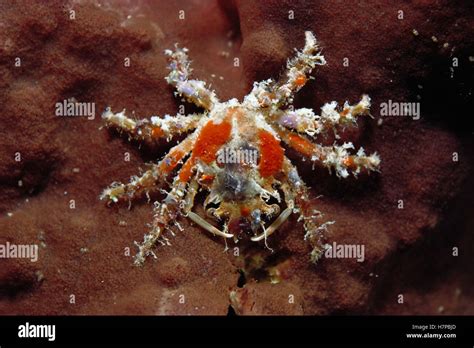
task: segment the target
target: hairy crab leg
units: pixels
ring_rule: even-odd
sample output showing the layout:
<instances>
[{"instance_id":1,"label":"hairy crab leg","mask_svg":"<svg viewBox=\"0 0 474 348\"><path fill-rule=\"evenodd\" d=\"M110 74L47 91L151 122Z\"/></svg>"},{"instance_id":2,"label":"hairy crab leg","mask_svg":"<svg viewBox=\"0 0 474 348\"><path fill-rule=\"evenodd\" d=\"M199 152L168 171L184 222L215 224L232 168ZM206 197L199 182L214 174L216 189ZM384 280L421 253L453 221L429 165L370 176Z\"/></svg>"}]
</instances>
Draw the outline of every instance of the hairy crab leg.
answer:
<instances>
[{"instance_id":1,"label":"hairy crab leg","mask_svg":"<svg viewBox=\"0 0 474 348\"><path fill-rule=\"evenodd\" d=\"M135 120L126 115L124 110L118 113L113 113L108 107L102 115L102 117L105 121L105 125L110 128L114 128L121 132L125 132L132 139L152 143L161 139L171 140L175 136L194 130L198 125L200 120L204 114L193 114L184 116L180 114L174 116L166 115L162 118L157 116L152 116L150 120L146 119L139 120Z\"/></svg>"},{"instance_id":2,"label":"hairy crab leg","mask_svg":"<svg viewBox=\"0 0 474 348\"><path fill-rule=\"evenodd\" d=\"M148 233L144 235L143 243L134 242L137 247L138 247L138 251L134 258L134 264L137 266L142 266L147 256L151 255L155 258L157 257L152 250L161 236L162 230L163 230L161 221L162 205L155 201L154 214L152 228Z\"/></svg>"},{"instance_id":3,"label":"hairy crab leg","mask_svg":"<svg viewBox=\"0 0 474 348\"><path fill-rule=\"evenodd\" d=\"M309 202L309 197L308 190L306 186L299 176L297 169L290 161L287 157L284 158L283 170L286 174L285 178L282 183L281 188L285 195L285 199L293 204L294 201L294 212L299 212L300 217L298 221L303 220L304 228L306 232L304 239L308 241L313 248L310 254L310 258L313 263L316 263L321 257L325 249L322 238L323 238L328 226L334 223L333 221L327 221L321 224L319 224L317 220L322 217L321 213L312 207L312 206Z\"/></svg>"},{"instance_id":4,"label":"hairy crab leg","mask_svg":"<svg viewBox=\"0 0 474 348\"><path fill-rule=\"evenodd\" d=\"M380 163L380 158L376 152L368 156L365 153L363 148L360 148L355 155L349 153L348 149L354 149L353 144L349 142L342 145L323 146L313 143L305 137L286 129L279 129L277 131L282 140L289 146L301 154L308 158L315 164L328 168L329 170L334 169L338 177L346 178L349 174L349 170L355 176L363 170L372 171L378 171Z\"/></svg>"},{"instance_id":5,"label":"hairy crab leg","mask_svg":"<svg viewBox=\"0 0 474 348\"><path fill-rule=\"evenodd\" d=\"M197 137L196 133L192 133L185 139L180 143L172 148L162 160L158 164L158 169L161 175L167 175L171 173L177 166L193 149Z\"/></svg>"},{"instance_id":6,"label":"hairy crab leg","mask_svg":"<svg viewBox=\"0 0 474 348\"><path fill-rule=\"evenodd\" d=\"M120 183L114 183L103 191L100 197L101 200L111 201L115 203L126 200L130 201L144 193L155 191L161 187L156 164L152 164L152 168L143 173L141 177L137 177L135 176L131 178L130 183L126 184Z\"/></svg>"},{"instance_id":7,"label":"hairy crab leg","mask_svg":"<svg viewBox=\"0 0 474 348\"><path fill-rule=\"evenodd\" d=\"M341 111L337 111L337 102L326 103L321 109L321 115L315 115L311 109L305 108L281 111L271 114L269 118L271 123L277 124L283 127L294 130L299 133L303 133L312 137L323 135L332 130L337 138L336 130L340 127L353 127L357 126L357 117L369 114L370 103L370 99L367 95L363 95L359 103L352 106L346 101Z\"/></svg>"},{"instance_id":8,"label":"hairy crab leg","mask_svg":"<svg viewBox=\"0 0 474 348\"><path fill-rule=\"evenodd\" d=\"M152 168L143 173L141 177L132 177L130 183L126 184L118 183L114 183L108 188L104 190L100 198L103 199L109 200L115 203L121 200L126 200L130 201L138 197L145 192L147 192L159 189L165 180L168 174L170 174L182 160L187 155L190 153L195 142L196 135L193 133L180 143L171 149L165 157L157 164L152 164Z\"/></svg>"},{"instance_id":9,"label":"hairy crab leg","mask_svg":"<svg viewBox=\"0 0 474 348\"><path fill-rule=\"evenodd\" d=\"M179 48L176 43L174 51L170 50L165 50L165 54L168 58L168 68L170 72L166 79L168 83L176 88L178 94L184 97L189 101L208 110L212 109L213 106L219 102L214 91L211 90L206 87L204 82L199 80L189 79L192 69L190 68L190 64L187 53L189 51L185 48Z\"/></svg>"},{"instance_id":10,"label":"hairy crab leg","mask_svg":"<svg viewBox=\"0 0 474 348\"><path fill-rule=\"evenodd\" d=\"M156 257L152 250L161 236L163 231L167 229L171 222L175 221L178 216L182 215L186 216L192 207L198 187L195 179L193 179L186 191L186 186L191 177L189 170L186 166L189 158L181 168L177 177L175 178L171 189L162 203L155 202L154 219L151 231L144 236L144 240L141 244L135 243L139 250L135 258L135 265L142 265L147 255L151 255Z\"/></svg>"},{"instance_id":11,"label":"hairy crab leg","mask_svg":"<svg viewBox=\"0 0 474 348\"><path fill-rule=\"evenodd\" d=\"M180 198L179 194L180 190L176 190L172 189L168 194L163 203L155 202L154 212L154 216L151 230L145 235L142 243L135 242L135 244L138 248L138 251L135 257L134 265L141 266L147 257L151 255L156 259L157 258L153 251L153 249L162 236L163 231L167 229L171 223L177 219L181 212L181 208L179 204ZM166 238L165 241L169 244ZM165 242L161 243L165 245Z\"/></svg>"},{"instance_id":12,"label":"hairy crab leg","mask_svg":"<svg viewBox=\"0 0 474 348\"><path fill-rule=\"evenodd\" d=\"M258 101L262 107L274 106L276 108L292 102L293 96L306 84L313 69L318 65L323 65L327 63L321 54L315 36L309 31L305 31L305 45L302 51L298 51L295 57L288 60L285 73L281 77L278 82L271 80L263 81L255 84L251 93Z\"/></svg>"}]
</instances>

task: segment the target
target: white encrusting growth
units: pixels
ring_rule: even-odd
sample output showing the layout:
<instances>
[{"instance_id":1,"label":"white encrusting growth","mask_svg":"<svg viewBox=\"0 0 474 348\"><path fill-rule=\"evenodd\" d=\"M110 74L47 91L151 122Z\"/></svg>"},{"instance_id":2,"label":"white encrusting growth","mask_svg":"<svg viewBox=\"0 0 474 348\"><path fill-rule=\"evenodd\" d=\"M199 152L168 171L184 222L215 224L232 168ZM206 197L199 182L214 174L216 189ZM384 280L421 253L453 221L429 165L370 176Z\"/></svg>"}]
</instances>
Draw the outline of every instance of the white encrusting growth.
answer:
<instances>
[{"instance_id":1,"label":"white encrusting growth","mask_svg":"<svg viewBox=\"0 0 474 348\"><path fill-rule=\"evenodd\" d=\"M175 51L165 50L165 54L168 58L170 72L166 79L168 83L176 88L179 95L185 97L188 101L192 102L201 107L210 110L218 101L214 91L210 90L205 86L205 82L198 80L190 80L188 79L192 71L187 53L188 52L187 48L179 48L177 44L175 46Z\"/></svg>"},{"instance_id":2,"label":"white encrusting growth","mask_svg":"<svg viewBox=\"0 0 474 348\"><path fill-rule=\"evenodd\" d=\"M136 122L132 119L126 116L125 113L125 109L118 113L114 114L111 110L111 108L107 108L103 114L102 113L102 117L108 124L108 125L117 127L118 128L129 131L135 130L136 126Z\"/></svg>"},{"instance_id":3,"label":"white encrusting growth","mask_svg":"<svg viewBox=\"0 0 474 348\"><path fill-rule=\"evenodd\" d=\"M151 140L158 141L162 139L171 140L173 136L188 132L194 130L205 116L205 114L197 114L183 115L179 114L175 116L166 115L162 118L153 115L150 119L136 120L131 118L125 114L125 109L118 113L113 113L108 107L102 115L102 117L109 128L115 128L121 132L128 134L131 139L142 140L148 139Z\"/></svg>"},{"instance_id":4,"label":"white encrusting growth","mask_svg":"<svg viewBox=\"0 0 474 348\"><path fill-rule=\"evenodd\" d=\"M297 51L296 56L287 61L286 71L278 82L270 79L256 83L250 95L246 97L246 101L254 105L258 103L260 107L268 107L279 108L284 105L292 103L293 95L299 91L305 84L309 78L307 76L312 73L313 69L318 65L326 65L325 58L320 53L316 38L310 31L305 31L305 45L302 51Z\"/></svg>"},{"instance_id":5,"label":"white encrusting growth","mask_svg":"<svg viewBox=\"0 0 474 348\"><path fill-rule=\"evenodd\" d=\"M352 106L346 101L341 111L337 111L337 102L333 101L325 104L321 107L321 115L316 115L312 109L304 108L276 113L279 124L284 127L295 130L300 133L304 133L312 137L325 134L329 131L333 131L338 139L337 128L343 128L347 126L357 126L357 116L369 115L370 103L370 99L367 95L363 95L361 101L357 104Z\"/></svg>"}]
</instances>

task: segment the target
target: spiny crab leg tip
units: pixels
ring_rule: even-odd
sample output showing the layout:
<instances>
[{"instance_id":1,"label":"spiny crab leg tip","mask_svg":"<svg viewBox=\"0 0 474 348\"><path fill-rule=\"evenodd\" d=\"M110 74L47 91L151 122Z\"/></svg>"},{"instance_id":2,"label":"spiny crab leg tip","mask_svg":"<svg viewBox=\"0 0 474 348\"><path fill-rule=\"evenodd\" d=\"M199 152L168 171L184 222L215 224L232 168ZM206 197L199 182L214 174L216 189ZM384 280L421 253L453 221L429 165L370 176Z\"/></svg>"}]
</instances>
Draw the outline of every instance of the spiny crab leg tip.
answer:
<instances>
[{"instance_id":1,"label":"spiny crab leg tip","mask_svg":"<svg viewBox=\"0 0 474 348\"><path fill-rule=\"evenodd\" d=\"M317 41L315 36L314 35L311 31L305 31L305 36L306 44L311 46L315 46Z\"/></svg>"}]
</instances>

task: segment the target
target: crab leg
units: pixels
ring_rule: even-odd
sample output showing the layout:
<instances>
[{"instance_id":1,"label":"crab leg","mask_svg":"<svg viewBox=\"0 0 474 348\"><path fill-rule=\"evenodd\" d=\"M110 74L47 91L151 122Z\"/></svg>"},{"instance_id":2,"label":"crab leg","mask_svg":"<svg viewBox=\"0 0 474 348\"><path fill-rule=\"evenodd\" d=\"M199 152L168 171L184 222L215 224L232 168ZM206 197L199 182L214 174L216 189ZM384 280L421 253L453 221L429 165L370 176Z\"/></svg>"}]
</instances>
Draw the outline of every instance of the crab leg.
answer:
<instances>
[{"instance_id":1,"label":"crab leg","mask_svg":"<svg viewBox=\"0 0 474 348\"><path fill-rule=\"evenodd\" d=\"M152 164L152 168L143 173L141 177L132 176L130 183L126 184L120 183L114 183L109 187L104 190L100 197L101 200L111 201L115 203L128 200L130 201L137 197L141 196L144 192L146 193L157 190L160 186L160 183L156 164Z\"/></svg>"},{"instance_id":2,"label":"crab leg","mask_svg":"<svg viewBox=\"0 0 474 348\"><path fill-rule=\"evenodd\" d=\"M196 179L194 178L193 178L190 183L188 187L187 192L185 199L184 214L187 215L191 210L194 204L194 200L196 195L198 191L199 185Z\"/></svg>"},{"instance_id":3,"label":"crab leg","mask_svg":"<svg viewBox=\"0 0 474 348\"><path fill-rule=\"evenodd\" d=\"M169 50L165 50L165 53L168 57L168 67L170 71L169 75L166 77L166 81L171 85L175 87L179 95L185 97L188 101L193 103L200 107L210 110L214 105L218 103L218 100L214 92L206 87L204 82L199 80L188 79L191 74L192 69L190 68L190 64L187 53L189 49L185 48L179 48L176 43L174 51Z\"/></svg>"},{"instance_id":4,"label":"crab leg","mask_svg":"<svg viewBox=\"0 0 474 348\"><path fill-rule=\"evenodd\" d=\"M147 257L151 255L156 259L157 258L152 249L154 248L157 242L159 242L164 230L168 229L170 224L180 215L179 196L175 194L180 191L172 190L167 196L163 202L164 203L155 202L153 221L151 231L144 235L143 243L134 242L138 249L138 251L135 257L134 265L141 266ZM163 244L170 244L165 237Z\"/></svg>"},{"instance_id":5,"label":"crab leg","mask_svg":"<svg viewBox=\"0 0 474 348\"><path fill-rule=\"evenodd\" d=\"M317 65L323 65L327 63L321 54L315 36L309 31L305 31L305 45L302 51L298 51L295 57L287 61L287 68L285 72L277 82L270 80L260 82L255 84L251 94L255 96L262 107L273 106L277 108L292 102L293 95L299 91L307 82L312 71Z\"/></svg>"},{"instance_id":6,"label":"crab leg","mask_svg":"<svg viewBox=\"0 0 474 348\"><path fill-rule=\"evenodd\" d=\"M102 115L102 117L105 121L106 126L110 128L114 128L121 132L125 132L132 139L152 143L161 139L171 140L175 136L194 130L198 125L200 120L204 114L193 114L185 116L180 114L174 116L166 115L162 118L153 115L150 120L146 119L139 120L135 120L129 117L125 113L125 108L122 112L114 113L108 107Z\"/></svg>"},{"instance_id":7,"label":"crab leg","mask_svg":"<svg viewBox=\"0 0 474 348\"><path fill-rule=\"evenodd\" d=\"M161 236L162 230L163 230L161 221L162 211L163 206L156 202L155 203L154 214L152 228L150 232L144 236L143 242L141 244L135 241L135 245L138 247L138 251L134 258L134 264L137 266L142 266L147 256L151 255L155 258L157 257L152 250Z\"/></svg>"},{"instance_id":8,"label":"crab leg","mask_svg":"<svg viewBox=\"0 0 474 348\"><path fill-rule=\"evenodd\" d=\"M303 220L306 233L304 237L305 240L309 241L313 249L310 254L311 261L315 263L319 260L325 250L322 239L328 226L334 223L332 220L318 225L317 219L323 215L320 212L313 208L309 202L309 197L308 190L306 186L299 176L296 167L292 165L289 159L285 157L283 165L283 170L286 174L281 186L283 192L288 206L294 204L294 212L299 212L300 216L300 220Z\"/></svg>"},{"instance_id":9,"label":"crab leg","mask_svg":"<svg viewBox=\"0 0 474 348\"><path fill-rule=\"evenodd\" d=\"M363 148L360 148L355 155L349 153L347 149L354 149L353 143L344 143L343 145L323 146L313 143L306 138L298 134L286 129L279 129L278 133L283 141L289 146L311 160L314 163L330 169L335 169L337 176L345 178L349 175L349 170L355 176L363 170L372 171L377 171L380 164L380 159L377 153L374 153L369 156L366 155Z\"/></svg>"},{"instance_id":10,"label":"crab leg","mask_svg":"<svg viewBox=\"0 0 474 348\"><path fill-rule=\"evenodd\" d=\"M170 174L182 160L187 155L190 153L194 144L196 136L195 134L191 134L182 142L172 148L164 158L157 164L152 164L152 168L148 170L140 177L132 176L130 183L126 184L118 183L114 183L108 188L104 190L100 198L117 202L121 200L131 200L139 196L143 193L158 189L165 180L168 174Z\"/></svg>"},{"instance_id":11,"label":"crab leg","mask_svg":"<svg viewBox=\"0 0 474 348\"><path fill-rule=\"evenodd\" d=\"M135 243L139 250L135 258L135 265L142 265L146 257L150 255L156 258L156 256L153 252L152 249L159 240L164 230L169 229L169 225L176 220L179 215L186 215L192 207L195 195L198 187L197 182L193 179L187 190L186 196L184 200L184 206L182 203L185 195L187 182L189 181L191 175L183 175L183 173L188 171L186 164L190 159L182 166L178 175L174 181L171 189L162 203L155 202L154 214L154 218L151 231L145 235L142 244Z\"/></svg>"},{"instance_id":12,"label":"crab leg","mask_svg":"<svg viewBox=\"0 0 474 348\"><path fill-rule=\"evenodd\" d=\"M292 111L288 110L272 114L270 121L278 124L286 128L294 130L299 133L304 133L311 136L325 135L328 131L333 130L335 134L338 127L343 127L347 126L352 127L357 126L357 116L369 115L370 99L367 95L363 95L360 102L352 106L346 101L342 110L337 112L337 102L326 103L321 109L321 116L315 114L311 109L303 108Z\"/></svg>"}]
</instances>

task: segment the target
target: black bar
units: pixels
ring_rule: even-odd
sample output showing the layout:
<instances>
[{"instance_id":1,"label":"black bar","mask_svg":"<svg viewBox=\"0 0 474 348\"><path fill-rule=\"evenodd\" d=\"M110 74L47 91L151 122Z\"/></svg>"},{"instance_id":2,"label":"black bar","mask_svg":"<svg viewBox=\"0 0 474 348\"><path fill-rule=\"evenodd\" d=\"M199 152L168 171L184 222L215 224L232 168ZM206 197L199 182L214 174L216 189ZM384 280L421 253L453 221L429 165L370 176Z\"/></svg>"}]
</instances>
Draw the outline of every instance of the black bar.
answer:
<instances>
[{"instance_id":1,"label":"black bar","mask_svg":"<svg viewBox=\"0 0 474 348\"><path fill-rule=\"evenodd\" d=\"M459 346L474 347L474 317L470 316L461 317L447 316L413 316L385 317L371 316L291 317L117 317L104 316L88 317L82 316L52 317L0 316L0 348L30 345L53 346L70 344L89 345L125 344L132 346L143 344L202 344L219 344L232 343L245 345L249 343L262 345L278 343L292 346L306 344L314 347L320 344L381 344L425 346L444 346L448 347ZM27 323L39 325L55 325L55 340L50 343L47 338L18 338L19 326ZM408 338L407 334L456 334L456 338Z\"/></svg>"}]
</instances>

